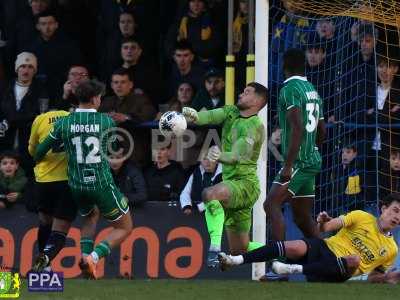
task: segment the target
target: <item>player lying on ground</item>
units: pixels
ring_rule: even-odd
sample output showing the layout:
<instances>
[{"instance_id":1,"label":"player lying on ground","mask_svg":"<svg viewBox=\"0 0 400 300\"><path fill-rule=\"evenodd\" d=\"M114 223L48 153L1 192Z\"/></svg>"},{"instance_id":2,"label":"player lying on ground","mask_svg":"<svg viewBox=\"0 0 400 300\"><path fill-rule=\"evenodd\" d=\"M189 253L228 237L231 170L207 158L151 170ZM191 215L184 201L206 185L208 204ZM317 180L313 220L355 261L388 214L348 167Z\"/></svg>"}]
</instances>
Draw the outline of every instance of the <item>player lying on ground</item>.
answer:
<instances>
[{"instance_id":1,"label":"player lying on ground","mask_svg":"<svg viewBox=\"0 0 400 300\"><path fill-rule=\"evenodd\" d=\"M39 217L38 242L39 255L35 260L32 270L38 272L49 269L50 263L65 245L66 236L72 223L76 216L77 209L76 205L72 199L71 191L68 185L67 168L67 160L64 148L59 145L55 145L46 155L41 161L37 163L34 169L35 177L34 196L38 204ZM45 139L53 128L54 123L59 119L69 114L61 110L47 112L36 117L32 126L29 142L29 154L34 155L37 145Z\"/></svg>"},{"instance_id":2,"label":"player lying on ground","mask_svg":"<svg viewBox=\"0 0 400 300\"><path fill-rule=\"evenodd\" d=\"M217 146L211 147L208 156L208 160L221 162L223 166L222 174L223 181L204 190L203 198L206 208L205 214L208 231L211 239L207 262L208 267L215 267L219 266L218 255L221 249L221 243L223 228L225 226L231 253L242 253L260 247L261 243L249 242L249 232L251 225L251 211L260 194L259 181L256 173L257 169L257 162L264 137L264 126L257 114L267 104L267 88L258 83L249 83L240 96L236 106L226 106L222 108L197 113L194 109L184 107L182 113L189 122L193 122L198 125L215 124L222 124L222 153Z\"/></svg>"},{"instance_id":3,"label":"player lying on ground","mask_svg":"<svg viewBox=\"0 0 400 300\"><path fill-rule=\"evenodd\" d=\"M96 279L96 264L101 258L110 254L111 249L117 246L130 234L132 227L132 221L126 199L114 183L107 157L110 135L110 131L115 125L114 121L106 115L96 112L101 102L101 96L105 89L103 84L94 80L88 80L78 85L75 94L79 102L79 107L72 113L56 122L53 130L50 134L37 148L35 160L40 161L53 145L60 141L64 143L65 149L68 156L68 176L73 198L77 205L79 213L84 217L81 233L81 245L82 259L79 265L86 276ZM97 220L96 206L105 219L110 221L113 228L106 238L94 247L94 238Z\"/></svg>"},{"instance_id":4,"label":"player lying on ground","mask_svg":"<svg viewBox=\"0 0 400 300\"><path fill-rule=\"evenodd\" d=\"M278 241L241 255L233 256L220 253L219 258L222 270L237 265L267 261L283 257L288 259L287 264L275 260L272 264L272 270L278 274L304 274L308 281L333 282L344 282L352 276L369 273L368 280L372 282L381 282L396 283L400 281L400 271L388 271L395 261L398 249L390 231L400 224L400 194L396 193L387 196L381 203L381 215L377 218L370 214L359 210L354 211L336 218L331 218L324 212L319 214L317 221L321 232L340 231L328 239L306 238L302 240L286 241Z\"/></svg>"}]
</instances>

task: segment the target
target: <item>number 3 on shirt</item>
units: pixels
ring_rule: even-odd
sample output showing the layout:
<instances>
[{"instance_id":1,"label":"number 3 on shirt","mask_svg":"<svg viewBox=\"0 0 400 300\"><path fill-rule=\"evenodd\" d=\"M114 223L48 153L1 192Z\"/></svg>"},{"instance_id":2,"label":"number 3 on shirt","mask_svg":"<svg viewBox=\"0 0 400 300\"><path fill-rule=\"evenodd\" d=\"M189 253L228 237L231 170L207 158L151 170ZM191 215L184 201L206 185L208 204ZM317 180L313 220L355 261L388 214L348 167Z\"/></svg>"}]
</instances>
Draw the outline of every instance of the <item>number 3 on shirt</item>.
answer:
<instances>
[{"instance_id":1,"label":"number 3 on shirt","mask_svg":"<svg viewBox=\"0 0 400 300\"><path fill-rule=\"evenodd\" d=\"M85 161L84 161L83 157L82 146L82 141L80 136L79 136L72 138L72 144L75 146L76 150L76 157L77 163L87 163L85 164L100 163L101 161L101 157L99 154L99 139L95 137L89 137L85 139L84 143L89 147L93 144L93 147L91 151L87 154Z\"/></svg>"},{"instance_id":2,"label":"number 3 on shirt","mask_svg":"<svg viewBox=\"0 0 400 300\"><path fill-rule=\"evenodd\" d=\"M308 114L307 120L306 129L308 132L312 132L316 129L319 118L319 104L317 103L307 103L306 106L306 110Z\"/></svg>"}]
</instances>

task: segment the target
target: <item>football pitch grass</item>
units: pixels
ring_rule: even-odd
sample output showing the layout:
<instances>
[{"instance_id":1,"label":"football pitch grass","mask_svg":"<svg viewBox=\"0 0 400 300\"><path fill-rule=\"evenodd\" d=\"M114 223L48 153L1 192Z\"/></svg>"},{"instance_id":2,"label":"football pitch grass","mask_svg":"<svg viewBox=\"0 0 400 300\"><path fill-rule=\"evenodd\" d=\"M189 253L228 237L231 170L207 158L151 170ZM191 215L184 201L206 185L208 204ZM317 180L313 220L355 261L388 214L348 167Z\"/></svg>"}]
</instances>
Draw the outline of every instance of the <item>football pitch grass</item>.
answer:
<instances>
[{"instance_id":1,"label":"football pitch grass","mask_svg":"<svg viewBox=\"0 0 400 300\"><path fill-rule=\"evenodd\" d=\"M264 283L242 280L139 280L106 280L90 281L78 279L66 279L64 283L64 293L40 293L27 291L27 281L25 280L21 289L20 299L33 299L48 300L53 299L92 300L104 299L111 300L126 300L134 299L143 300L147 299L164 300L168 299L185 300L197 299L202 300L208 299L217 300L223 299L236 300L290 299L319 300L335 300L354 299L359 300L380 299L397 299L400 294L400 285L370 284L363 282L357 282L341 284L329 284L294 282L274 282Z\"/></svg>"}]
</instances>

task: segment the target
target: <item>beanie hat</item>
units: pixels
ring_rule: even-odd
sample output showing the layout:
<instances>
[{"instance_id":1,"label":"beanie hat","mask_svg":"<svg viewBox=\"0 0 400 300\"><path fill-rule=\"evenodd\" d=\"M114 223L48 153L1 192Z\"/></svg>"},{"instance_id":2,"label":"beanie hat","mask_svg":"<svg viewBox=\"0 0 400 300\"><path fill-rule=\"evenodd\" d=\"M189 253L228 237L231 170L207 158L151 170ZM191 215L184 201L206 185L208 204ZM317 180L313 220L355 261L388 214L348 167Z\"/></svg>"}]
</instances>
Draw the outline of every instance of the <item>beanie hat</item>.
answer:
<instances>
[{"instance_id":1,"label":"beanie hat","mask_svg":"<svg viewBox=\"0 0 400 300\"><path fill-rule=\"evenodd\" d=\"M18 55L16 60L15 63L15 72L17 72L18 68L22 65L29 65L33 66L34 69L37 70L37 59L35 55L31 53L27 52L23 52Z\"/></svg>"}]
</instances>

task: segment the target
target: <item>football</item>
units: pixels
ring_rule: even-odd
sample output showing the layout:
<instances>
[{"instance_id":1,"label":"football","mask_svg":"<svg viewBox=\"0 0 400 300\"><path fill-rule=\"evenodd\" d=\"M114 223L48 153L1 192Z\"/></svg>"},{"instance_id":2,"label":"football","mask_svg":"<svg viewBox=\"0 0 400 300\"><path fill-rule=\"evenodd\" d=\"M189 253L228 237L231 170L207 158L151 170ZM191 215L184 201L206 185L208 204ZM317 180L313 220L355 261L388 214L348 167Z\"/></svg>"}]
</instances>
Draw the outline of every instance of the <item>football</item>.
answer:
<instances>
[{"instance_id":1,"label":"football","mask_svg":"<svg viewBox=\"0 0 400 300\"><path fill-rule=\"evenodd\" d=\"M169 136L174 135L178 137L182 136L187 127L187 123L185 118L181 113L174 111L168 111L163 114L160 119L159 124L159 129L161 133L165 136Z\"/></svg>"}]
</instances>

